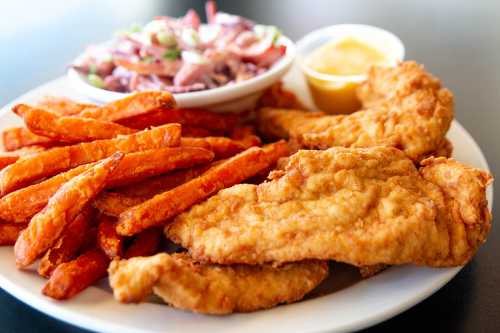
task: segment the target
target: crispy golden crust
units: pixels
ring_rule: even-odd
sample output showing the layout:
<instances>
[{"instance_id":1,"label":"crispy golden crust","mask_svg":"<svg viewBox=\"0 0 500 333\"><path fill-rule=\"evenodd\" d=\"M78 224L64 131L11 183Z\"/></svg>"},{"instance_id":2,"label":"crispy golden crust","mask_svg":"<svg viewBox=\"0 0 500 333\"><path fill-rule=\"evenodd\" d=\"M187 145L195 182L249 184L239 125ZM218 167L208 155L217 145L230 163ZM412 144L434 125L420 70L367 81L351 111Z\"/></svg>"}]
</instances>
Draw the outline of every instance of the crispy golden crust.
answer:
<instances>
[{"instance_id":1,"label":"crispy golden crust","mask_svg":"<svg viewBox=\"0 0 500 333\"><path fill-rule=\"evenodd\" d=\"M162 225L170 219L195 204L216 193L222 189L239 183L253 176L275 164L278 159L288 154L288 148L285 142L278 142L259 148L253 147L211 168L202 175L175 188L166 192L159 194L139 205L132 207L120 214L117 225L118 233L125 236L131 236L149 227Z\"/></svg>"},{"instance_id":2,"label":"crispy golden crust","mask_svg":"<svg viewBox=\"0 0 500 333\"><path fill-rule=\"evenodd\" d=\"M47 205L43 210L32 218L27 228L22 232L15 245L14 250L16 261L16 265L20 268L24 268L31 264L54 244L68 224L78 215L87 203L97 195L103 188L109 175L115 170L119 162L123 157L123 153L115 153L115 154L99 163L84 173L72 179L66 183L52 196Z\"/></svg>"},{"instance_id":3,"label":"crispy golden crust","mask_svg":"<svg viewBox=\"0 0 500 333\"><path fill-rule=\"evenodd\" d=\"M438 149L453 119L453 97L450 91L441 87L439 81L425 71L423 67L413 62L405 62L394 68L373 68L370 72L367 80L359 89L359 96L365 109L349 115L332 116L295 110L288 110L265 108L258 111L258 122L260 130L267 137L290 138L298 147L323 149L334 146L355 147L390 146L398 148L404 151L406 155L416 162Z\"/></svg>"},{"instance_id":4,"label":"crispy golden crust","mask_svg":"<svg viewBox=\"0 0 500 333\"><path fill-rule=\"evenodd\" d=\"M138 302L153 292L159 296L166 302L177 308L208 314L226 314L234 312L248 312L272 307L282 303L291 303L301 299L321 282L328 274L328 267L325 262L317 261L306 261L298 263L286 264L280 267L266 266L247 266L243 265L231 266L221 266L197 263L184 254L178 254L170 255L163 253L150 257L135 258L112 262L109 269L110 283L113 289L115 298L122 302Z\"/></svg>"},{"instance_id":5,"label":"crispy golden crust","mask_svg":"<svg viewBox=\"0 0 500 333\"><path fill-rule=\"evenodd\" d=\"M357 266L411 263L434 266L451 266L464 264L474 253L485 238L491 219L486 209L485 188L492 180L487 173L469 168L448 159L426 160L420 174L410 159L397 149L380 147L361 149L335 147L324 151L301 151L290 157L284 169L272 172L271 181L258 185L237 185L225 190L177 217L165 230L167 237L187 248L195 259L224 264L245 263L285 262L307 259L329 259L349 263ZM455 179L454 187L462 192L453 192L450 185L442 182L449 178ZM458 202L465 219L460 218L454 212ZM472 232L464 220L480 232ZM462 176L451 177L445 173Z\"/></svg>"},{"instance_id":6,"label":"crispy golden crust","mask_svg":"<svg viewBox=\"0 0 500 333\"><path fill-rule=\"evenodd\" d=\"M35 180L52 175L56 173L70 169L82 164L93 162L107 157L118 151L125 153L133 152L179 145L181 129L178 124L170 124L126 136L113 139L103 140L98 140L91 142L56 148L30 155L3 169L0 173L0 193L4 195L27 184Z\"/></svg>"},{"instance_id":7,"label":"crispy golden crust","mask_svg":"<svg viewBox=\"0 0 500 333\"><path fill-rule=\"evenodd\" d=\"M103 139L110 139L120 135L128 135L137 131L111 122L76 116L60 116L45 110L24 104L18 104L13 109L14 112L22 117L29 130L35 134L50 138L56 141L68 143L75 143Z\"/></svg>"},{"instance_id":8,"label":"crispy golden crust","mask_svg":"<svg viewBox=\"0 0 500 333\"><path fill-rule=\"evenodd\" d=\"M444 258L437 258L432 262L432 266L448 266L466 263L474 254L479 247L484 242L491 227L491 214L488 209L488 204L485 194L486 189L493 181L492 176L487 172L466 166L454 160L441 157L436 158L432 157L422 161L420 172L423 178L439 186L443 192L445 200L450 216L447 227L450 238L450 254Z\"/></svg>"}]
</instances>

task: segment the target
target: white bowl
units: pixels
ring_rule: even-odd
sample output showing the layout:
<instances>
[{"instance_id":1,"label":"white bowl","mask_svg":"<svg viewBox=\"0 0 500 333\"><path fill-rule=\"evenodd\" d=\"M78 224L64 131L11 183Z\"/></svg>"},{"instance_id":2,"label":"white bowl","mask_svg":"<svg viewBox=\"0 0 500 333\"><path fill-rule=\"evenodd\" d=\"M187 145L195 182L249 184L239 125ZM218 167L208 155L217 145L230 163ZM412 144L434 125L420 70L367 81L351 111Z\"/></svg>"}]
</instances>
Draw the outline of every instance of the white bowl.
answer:
<instances>
[{"instance_id":1,"label":"white bowl","mask_svg":"<svg viewBox=\"0 0 500 333\"><path fill-rule=\"evenodd\" d=\"M206 90L178 94L174 94L175 99L179 107L184 108L203 107L214 111L235 112L242 112L253 108L264 90L281 79L284 74L288 71L292 64L295 56L295 46L293 42L286 37L282 36L278 41L281 44L286 46L286 54L281 58L270 68L266 72L251 79L234 84ZM67 71L67 75L72 86L76 91L97 102L106 103L123 98L130 93L125 93L115 92L97 88L89 84L82 75L72 68Z\"/></svg>"},{"instance_id":2,"label":"white bowl","mask_svg":"<svg viewBox=\"0 0 500 333\"><path fill-rule=\"evenodd\" d=\"M304 59L311 52L326 43L332 41L341 40L347 37L353 37L366 43L380 50L389 57L390 62L389 65L395 65L404 59L405 53L404 43L395 35L388 31L374 26L358 24L339 24L322 28L314 31L301 38L297 43L297 59L302 70L311 77L327 81L342 82L360 82L366 80L366 74L341 76L319 73L310 68L305 64Z\"/></svg>"}]
</instances>

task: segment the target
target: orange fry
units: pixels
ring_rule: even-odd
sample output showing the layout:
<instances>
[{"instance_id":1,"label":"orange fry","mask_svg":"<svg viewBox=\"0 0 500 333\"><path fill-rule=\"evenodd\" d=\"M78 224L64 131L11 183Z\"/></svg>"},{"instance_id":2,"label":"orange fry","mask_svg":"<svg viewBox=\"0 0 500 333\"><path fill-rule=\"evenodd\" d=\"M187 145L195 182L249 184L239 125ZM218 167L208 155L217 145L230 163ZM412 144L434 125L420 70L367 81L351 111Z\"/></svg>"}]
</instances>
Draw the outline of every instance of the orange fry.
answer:
<instances>
[{"instance_id":1,"label":"orange fry","mask_svg":"<svg viewBox=\"0 0 500 333\"><path fill-rule=\"evenodd\" d=\"M5 168L0 173L0 193L4 195L25 185L35 180L53 175L53 174L73 168L79 165L96 161L107 157L118 151L126 153L171 146L176 146L179 144L181 128L179 124L171 124L151 129L127 136L112 139L102 140L98 140L91 142L56 148L28 156Z\"/></svg>"},{"instance_id":2,"label":"orange fry","mask_svg":"<svg viewBox=\"0 0 500 333\"><path fill-rule=\"evenodd\" d=\"M48 148L54 146L54 142L52 139L34 134L27 129L22 127L12 127L6 129L2 131L2 140L5 151L14 151L24 147L32 146L36 145Z\"/></svg>"},{"instance_id":3,"label":"orange fry","mask_svg":"<svg viewBox=\"0 0 500 333\"><path fill-rule=\"evenodd\" d=\"M118 217L124 211L133 206L140 204L145 201L149 199L149 197L133 196L129 196L121 193L113 192L102 192L94 201L94 207L98 210L103 214L114 217Z\"/></svg>"},{"instance_id":4,"label":"orange fry","mask_svg":"<svg viewBox=\"0 0 500 333\"><path fill-rule=\"evenodd\" d=\"M107 180L106 187L111 187L136 181L167 172L179 168L186 168L196 164L209 162L213 157L213 153L204 149L191 147L182 147L178 148L163 148L127 154L123 158L114 172ZM0 199L0 218L10 222L24 222L41 210L47 203L50 197L67 181L91 168L95 163L80 166L63 173L61 173L43 181L10 193Z\"/></svg>"},{"instance_id":5,"label":"orange fry","mask_svg":"<svg viewBox=\"0 0 500 333\"><path fill-rule=\"evenodd\" d=\"M38 135L51 138L57 141L70 143L74 143L102 139L110 139L120 135L128 135L137 131L115 123L76 116L60 116L40 108L33 107L25 104L18 104L12 110L24 119L26 125L30 131Z\"/></svg>"},{"instance_id":6,"label":"orange fry","mask_svg":"<svg viewBox=\"0 0 500 333\"><path fill-rule=\"evenodd\" d=\"M94 207L98 209L101 213L111 216L117 217L123 212L131 207L142 203L156 195L171 189L184 183L200 175L214 165L223 161L219 161L208 165L204 165L178 171L147 179L141 182L119 188L114 192L103 192L94 199ZM1 208L1 199L0 206Z\"/></svg>"},{"instance_id":7,"label":"orange fry","mask_svg":"<svg viewBox=\"0 0 500 333\"><path fill-rule=\"evenodd\" d=\"M99 229L95 226L92 226L87 232L84 236L84 238L82 242L82 244L78 252L83 253L93 249L97 249L97 229Z\"/></svg>"},{"instance_id":8,"label":"orange fry","mask_svg":"<svg viewBox=\"0 0 500 333\"><path fill-rule=\"evenodd\" d=\"M32 154L38 152L42 151L45 149L43 147L33 146L31 147L27 147L12 151L8 152L0 152L0 170L11 164L15 163L18 159L24 156Z\"/></svg>"},{"instance_id":9,"label":"orange fry","mask_svg":"<svg viewBox=\"0 0 500 333\"><path fill-rule=\"evenodd\" d=\"M88 108L94 108L98 106L94 104L89 104L79 103L72 100L66 97L48 96L44 96L41 100L36 103L36 105L44 108L56 114L61 115L74 115L79 113L83 111Z\"/></svg>"},{"instance_id":10,"label":"orange fry","mask_svg":"<svg viewBox=\"0 0 500 333\"><path fill-rule=\"evenodd\" d=\"M155 196L151 199L139 205L132 207L120 215L117 225L117 233L126 236L131 236L149 227L161 225L171 218L175 216L197 203L216 193L220 190L237 184L276 163L279 158L288 155L288 147L284 140L261 148L254 147L247 150L210 169L200 176L171 190Z\"/></svg>"},{"instance_id":11,"label":"orange fry","mask_svg":"<svg viewBox=\"0 0 500 333\"><path fill-rule=\"evenodd\" d=\"M260 146L262 143L260 139L256 134L254 127L250 126L238 126L232 131L230 136L232 140L236 140L240 142L246 147L248 148L254 146Z\"/></svg>"},{"instance_id":12,"label":"orange fry","mask_svg":"<svg viewBox=\"0 0 500 333\"><path fill-rule=\"evenodd\" d=\"M123 157L123 153L119 152L104 160L82 174L72 179L63 185L50 199L46 207L40 212L32 218L28 226L21 234L16 242L14 249L16 260L16 265L20 268L24 268L31 264L54 244L68 224L75 219L87 203L97 195L103 188L109 175L114 171Z\"/></svg>"},{"instance_id":13,"label":"orange fry","mask_svg":"<svg viewBox=\"0 0 500 333\"><path fill-rule=\"evenodd\" d=\"M193 126L203 128L210 130L226 132L231 130L236 124L238 120L237 116L233 114L228 114L216 113L200 109L174 109L166 107L162 107L152 112L116 121L125 126L132 128L141 129L153 126L162 125L168 123L179 123L186 126Z\"/></svg>"},{"instance_id":14,"label":"orange fry","mask_svg":"<svg viewBox=\"0 0 500 333\"><path fill-rule=\"evenodd\" d=\"M9 245L14 245L19 235L27 226L26 224L16 224L0 223L0 246Z\"/></svg>"},{"instance_id":15,"label":"orange fry","mask_svg":"<svg viewBox=\"0 0 500 333\"><path fill-rule=\"evenodd\" d=\"M38 269L38 273L42 276L48 278L59 264L72 260L75 256L85 240L85 236L91 225L91 209L87 208L82 211L73 221L69 223L53 247L49 249L41 259Z\"/></svg>"},{"instance_id":16,"label":"orange fry","mask_svg":"<svg viewBox=\"0 0 500 333\"><path fill-rule=\"evenodd\" d=\"M189 126L184 126L183 124L182 129L182 136L185 137L202 137L213 136L215 131L211 131L207 129L201 127Z\"/></svg>"},{"instance_id":17,"label":"orange fry","mask_svg":"<svg viewBox=\"0 0 500 333\"><path fill-rule=\"evenodd\" d=\"M161 241L163 234L161 228L151 228L145 230L138 234L126 251L125 250L124 258L128 259L129 258L141 256L152 256L158 252Z\"/></svg>"},{"instance_id":18,"label":"orange fry","mask_svg":"<svg viewBox=\"0 0 500 333\"><path fill-rule=\"evenodd\" d=\"M189 168L195 165L209 162L214 158L214 154L210 151L202 148L192 147L176 147L172 148L164 148L144 151L131 154L127 154L113 175L109 179L106 188L114 187L134 182L141 180L177 169Z\"/></svg>"},{"instance_id":19,"label":"orange fry","mask_svg":"<svg viewBox=\"0 0 500 333\"><path fill-rule=\"evenodd\" d=\"M97 281L106 276L109 263L109 259L98 249L94 249L88 251L71 261L59 265L53 272L50 278L44 286L42 290L43 294L49 297L60 300L71 298Z\"/></svg>"},{"instance_id":20,"label":"orange fry","mask_svg":"<svg viewBox=\"0 0 500 333\"><path fill-rule=\"evenodd\" d=\"M112 217L101 214L99 221L97 235L97 242L98 246L107 257L112 260L116 257L121 257L123 254L124 241L124 237L116 233L116 226L115 228L116 219Z\"/></svg>"},{"instance_id":21,"label":"orange fry","mask_svg":"<svg viewBox=\"0 0 500 333\"><path fill-rule=\"evenodd\" d=\"M151 197L162 192L169 190L201 175L211 167L223 161L217 161L211 163L198 166L189 169L185 169L154 177L145 180L139 183L125 186L118 188L117 191L121 194L128 196L143 197Z\"/></svg>"},{"instance_id":22,"label":"orange fry","mask_svg":"<svg viewBox=\"0 0 500 333\"><path fill-rule=\"evenodd\" d=\"M94 164L86 164L57 175L41 182L18 190L10 193L0 199L0 218L10 222L22 223L28 220L44 208L52 195L66 182L91 168Z\"/></svg>"},{"instance_id":23,"label":"orange fry","mask_svg":"<svg viewBox=\"0 0 500 333\"><path fill-rule=\"evenodd\" d=\"M242 142L233 140L225 137L206 137L202 138L181 138L181 146L188 147L199 147L207 149L213 151L216 159L220 159L229 157L233 156L238 153L243 151L249 147L244 145Z\"/></svg>"},{"instance_id":24,"label":"orange fry","mask_svg":"<svg viewBox=\"0 0 500 333\"><path fill-rule=\"evenodd\" d=\"M174 98L169 92L163 91L149 91L145 92L139 92L119 100L110 103L100 107L86 109L77 115L81 117L90 118L106 121L114 122L132 117L149 113L161 107L169 108L173 108L176 106Z\"/></svg>"}]
</instances>

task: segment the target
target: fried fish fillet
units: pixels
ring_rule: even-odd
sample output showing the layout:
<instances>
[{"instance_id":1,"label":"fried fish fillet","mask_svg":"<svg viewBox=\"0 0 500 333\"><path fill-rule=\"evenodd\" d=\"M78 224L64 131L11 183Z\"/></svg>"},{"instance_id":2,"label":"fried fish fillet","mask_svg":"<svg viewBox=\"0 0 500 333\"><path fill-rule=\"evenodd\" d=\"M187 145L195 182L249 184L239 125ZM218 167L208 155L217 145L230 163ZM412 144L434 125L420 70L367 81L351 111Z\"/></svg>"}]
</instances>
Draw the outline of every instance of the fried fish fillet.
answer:
<instances>
[{"instance_id":1,"label":"fried fish fillet","mask_svg":"<svg viewBox=\"0 0 500 333\"><path fill-rule=\"evenodd\" d=\"M274 267L269 265L259 266L238 265L234 266L222 266L196 263L186 254L170 254L163 253L150 257L140 257L112 262L109 268L110 285L113 289L115 298L122 302L139 302L153 292L174 307L201 313L214 314L226 314L234 312L248 312L272 307L282 303L291 303L301 299L321 282L328 274L328 265L323 261L308 261L286 264L280 267Z\"/></svg>"},{"instance_id":2,"label":"fried fish fillet","mask_svg":"<svg viewBox=\"0 0 500 333\"><path fill-rule=\"evenodd\" d=\"M165 230L167 237L186 248L196 260L225 264L241 263L256 264L271 262L287 262L308 259L329 259L358 266L404 264L408 263L431 266L453 266L465 264L485 240L490 227L491 215L488 210L485 189L493 180L487 172L471 168L453 160L440 157L424 160L420 169L398 149L386 147L362 148L334 147L324 151L302 150L291 156L283 169L274 171L270 176L271 180L259 185L241 184L221 191L216 195L179 216Z\"/></svg>"},{"instance_id":3,"label":"fried fish fillet","mask_svg":"<svg viewBox=\"0 0 500 333\"><path fill-rule=\"evenodd\" d=\"M371 68L367 79L358 89L358 94L363 106L362 110L349 115L326 115L321 112L264 108L258 111L258 125L261 133L268 138L288 138L300 148L316 148L323 149L335 146L354 147L389 146L403 150L409 158L417 162L438 149L453 120L453 97L450 91L442 87L440 81L425 71L423 67L414 62L404 62L393 68Z\"/></svg>"}]
</instances>

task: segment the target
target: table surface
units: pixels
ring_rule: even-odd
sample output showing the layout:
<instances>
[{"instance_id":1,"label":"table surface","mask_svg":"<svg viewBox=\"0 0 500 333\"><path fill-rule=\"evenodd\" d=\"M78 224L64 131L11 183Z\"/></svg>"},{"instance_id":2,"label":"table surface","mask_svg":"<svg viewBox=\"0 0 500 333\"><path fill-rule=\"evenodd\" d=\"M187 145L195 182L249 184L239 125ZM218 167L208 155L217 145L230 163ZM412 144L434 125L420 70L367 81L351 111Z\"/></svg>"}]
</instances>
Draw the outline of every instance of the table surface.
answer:
<instances>
[{"instance_id":1,"label":"table surface","mask_svg":"<svg viewBox=\"0 0 500 333\"><path fill-rule=\"evenodd\" d=\"M243 15L259 22L278 25L286 35L296 40L311 30L327 25L343 23L364 23L388 29L398 35L405 42L407 59L413 59L423 64L455 93L456 117L474 137L483 150L494 175L500 172L500 156L497 152L499 141L500 112L500 1L444 1L424 0L408 2L393 0L371 1L284 0L224 1L219 0L218 5L222 10ZM0 105L5 104L22 93L64 73L66 65L88 44L107 39L116 30L127 26L133 22L146 22L155 15L162 14L180 16L191 6L202 13L203 1L130 0L44 1L1 1L0 42L4 46L0 55ZM428 299L397 317L367 330L373 332L434 330L456 332L497 332L500 328L500 286L500 261L497 254L500 250L500 229L495 225L487 242L472 261L447 285ZM0 289L0 326L2 332L87 332L46 316L18 301ZM494 212L494 225L500 216ZM496 193L494 201L499 202L500 198Z\"/></svg>"}]
</instances>

